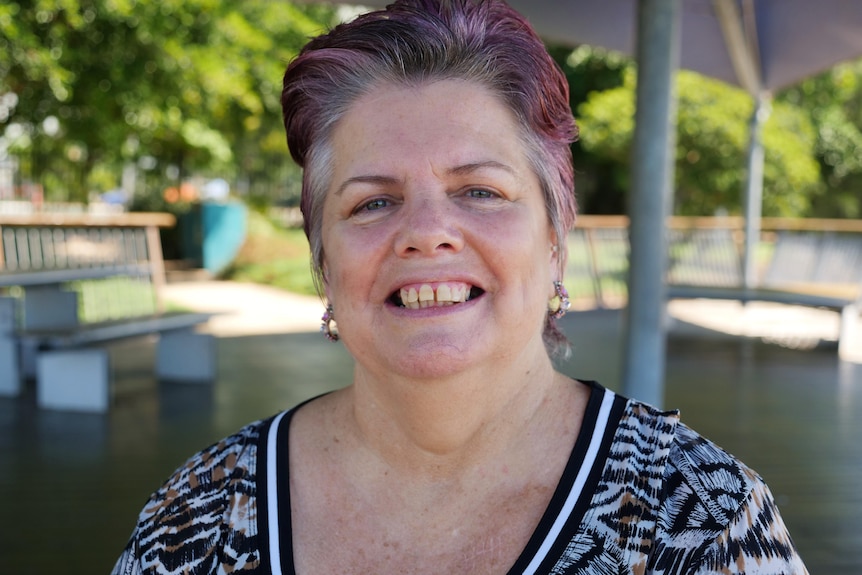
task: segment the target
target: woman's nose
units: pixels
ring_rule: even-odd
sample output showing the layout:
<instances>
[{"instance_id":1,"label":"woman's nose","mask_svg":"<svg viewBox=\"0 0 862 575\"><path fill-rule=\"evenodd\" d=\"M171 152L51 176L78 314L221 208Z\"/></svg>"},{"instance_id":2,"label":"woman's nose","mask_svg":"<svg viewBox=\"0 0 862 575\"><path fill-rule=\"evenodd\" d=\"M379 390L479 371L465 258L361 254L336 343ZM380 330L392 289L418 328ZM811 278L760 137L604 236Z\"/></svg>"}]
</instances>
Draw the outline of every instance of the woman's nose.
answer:
<instances>
[{"instance_id":1,"label":"woman's nose","mask_svg":"<svg viewBox=\"0 0 862 575\"><path fill-rule=\"evenodd\" d=\"M399 256L408 256L416 254L433 255L446 252L455 253L463 249L464 239L457 216L457 209L446 194L441 197L409 200L402 206L402 217L394 248Z\"/></svg>"}]
</instances>

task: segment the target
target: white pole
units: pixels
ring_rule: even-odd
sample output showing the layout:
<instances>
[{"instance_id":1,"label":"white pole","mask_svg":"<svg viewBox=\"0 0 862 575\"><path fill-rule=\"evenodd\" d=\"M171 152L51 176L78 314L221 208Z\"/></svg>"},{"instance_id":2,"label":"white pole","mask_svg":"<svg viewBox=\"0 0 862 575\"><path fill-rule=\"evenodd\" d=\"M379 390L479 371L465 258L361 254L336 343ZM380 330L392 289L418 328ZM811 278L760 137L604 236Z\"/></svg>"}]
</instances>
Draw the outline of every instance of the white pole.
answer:
<instances>
[{"instance_id":1,"label":"white pole","mask_svg":"<svg viewBox=\"0 0 862 575\"><path fill-rule=\"evenodd\" d=\"M643 0L638 3L638 66L636 122L632 154L633 187L629 207L630 218L629 297L626 321L622 391L626 395L659 407L663 404L664 388L666 337L665 330L665 275L667 256L666 219L670 212L674 174L676 115L675 73L678 67L679 57L681 6L679 0Z\"/></svg>"},{"instance_id":2,"label":"white pole","mask_svg":"<svg viewBox=\"0 0 862 575\"><path fill-rule=\"evenodd\" d=\"M769 94L760 91L754 98L754 108L749 125L749 143L747 155L747 170L744 194L745 200L745 234L743 260L743 285L746 290L750 290L757 286L756 250L760 239L764 167L765 156L762 140L762 129L771 111Z\"/></svg>"}]
</instances>

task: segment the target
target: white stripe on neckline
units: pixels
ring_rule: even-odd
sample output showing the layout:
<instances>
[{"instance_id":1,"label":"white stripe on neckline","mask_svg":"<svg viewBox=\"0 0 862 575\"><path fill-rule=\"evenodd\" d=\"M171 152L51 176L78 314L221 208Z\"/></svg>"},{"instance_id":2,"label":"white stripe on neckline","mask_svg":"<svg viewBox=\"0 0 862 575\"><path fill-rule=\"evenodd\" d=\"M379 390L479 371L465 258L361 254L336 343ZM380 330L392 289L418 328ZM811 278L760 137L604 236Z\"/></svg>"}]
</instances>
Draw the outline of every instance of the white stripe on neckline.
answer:
<instances>
[{"instance_id":1,"label":"white stripe on neckline","mask_svg":"<svg viewBox=\"0 0 862 575\"><path fill-rule=\"evenodd\" d=\"M615 394L606 388L604 394L595 425L590 443L572 487L560 512L557 516L548 534L530 563L524 571L524 575L534 575L547 556L552 546L558 537L578 501L582 495L583 488L595 463L603 439L614 400Z\"/></svg>"},{"instance_id":2,"label":"white stripe on neckline","mask_svg":"<svg viewBox=\"0 0 862 575\"><path fill-rule=\"evenodd\" d=\"M281 562L278 511L277 468L277 440L279 425L286 412L282 412L275 417L268 431L267 444L267 467L266 471L268 528L269 533L270 565L272 575L282 575Z\"/></svg>"}]
</instances>

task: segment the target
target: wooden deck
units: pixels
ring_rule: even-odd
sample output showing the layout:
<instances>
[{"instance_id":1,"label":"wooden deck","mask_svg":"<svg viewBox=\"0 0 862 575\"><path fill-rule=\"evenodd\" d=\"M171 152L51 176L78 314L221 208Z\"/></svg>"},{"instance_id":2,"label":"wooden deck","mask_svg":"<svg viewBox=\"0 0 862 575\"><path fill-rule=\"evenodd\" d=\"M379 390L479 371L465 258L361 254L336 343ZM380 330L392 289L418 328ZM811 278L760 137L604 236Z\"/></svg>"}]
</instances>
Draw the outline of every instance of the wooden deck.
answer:
<instances>
[{"instance_id":1,"label":"wooden deck","mask_svg":"<svg viewBox=\"0 0 862 575\"><path fill-rule=\"evenodd\" d=\"M0 490L4 495L0 525L0 570L4 575L73 574L107 573L128 537L143 501L187 456L254 419L262 418L349 379L350 360L342 346L327 343L317 333L220 338L220 378L214 386L157 384L149 374L153 349L146 339L128 342L112 347L117 383L116 402L108 415L81 415L36 410L32 389L19 399L0 399ZM797 351L744 339L721 336L691 326L676 330L669 339L667 371L668 391L665 407L680 407L685 422L746 461L767 479L811 573L822 575L862 574L862 531L856 525L862 510L862 365L839 362L834 349ZM597 379L613 389L619 377L620 314L615 310L571 314L563 321L575 344L574 358L564 370L578 378Z\"/></svg>"}]
</instances>

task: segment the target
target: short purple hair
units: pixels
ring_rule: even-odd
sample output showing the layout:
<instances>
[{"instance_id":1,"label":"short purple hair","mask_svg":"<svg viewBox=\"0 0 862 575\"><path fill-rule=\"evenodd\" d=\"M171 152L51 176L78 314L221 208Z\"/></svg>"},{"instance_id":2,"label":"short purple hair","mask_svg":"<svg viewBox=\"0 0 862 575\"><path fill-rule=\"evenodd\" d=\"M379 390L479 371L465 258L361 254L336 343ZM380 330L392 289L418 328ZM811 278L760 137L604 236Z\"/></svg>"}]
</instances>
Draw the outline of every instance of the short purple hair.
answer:
<instances>
[{"instance_id":1,"label":"short purple hair","mask_svg":"<svg viewBox=\"0 0 862 575\"><path fill-rule=\"evenodd\" d=\"M312 253L312 263L318 287L323 280L322 207L332 174L331 139L334 127L358 98L382 84L412 86L434 81L450 79L469 81L484 87L501 99L517 119L526 155L541 184L549 220L556 233L562 266L566 256L566 237L576 218L571 144L578 136L569 101L569 89L565 77L527 21L501 0L397 0L383 10L367 13L310 41L288 67L284 77L282 104L288 145L293 158L303 169L301 208ZM558 349L561 336L552 321L546 326L545 335L550 350Z\"/></svg>"}]
</instances>

